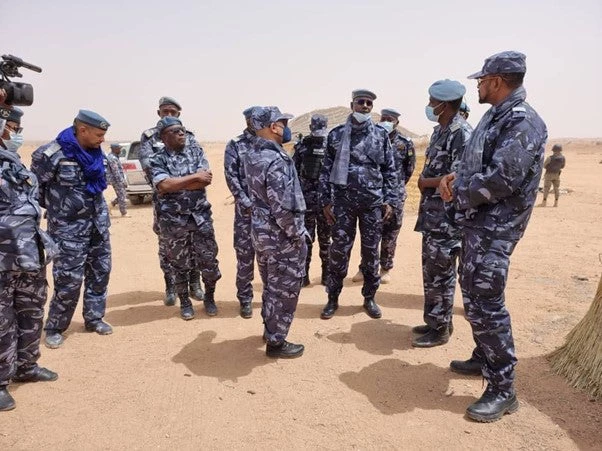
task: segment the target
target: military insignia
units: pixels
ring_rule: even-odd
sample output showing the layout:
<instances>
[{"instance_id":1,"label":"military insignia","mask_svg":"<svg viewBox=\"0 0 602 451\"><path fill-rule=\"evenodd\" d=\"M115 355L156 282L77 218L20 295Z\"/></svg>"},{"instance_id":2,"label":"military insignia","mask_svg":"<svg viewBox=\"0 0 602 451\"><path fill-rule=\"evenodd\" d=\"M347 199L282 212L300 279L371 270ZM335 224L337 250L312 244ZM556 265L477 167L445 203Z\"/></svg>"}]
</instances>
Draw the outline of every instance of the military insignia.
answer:
<instances>
[{"instance_id":1,"label":"military insignia","mask_svg":"<svg viewBox=\"0 0 602 451\"><path fill-rule=\"evenodd\" d=\"M43 153L47 156L50 157L60 150L61 148L59 144L55 142L56 143L51 144L47 149L45 149Z\"/></svg>"},{"instance_id":2,"label":"military insignia","mask_svg":"<svg viewBox=\"0 0 602 451\"><path fill-rule=\"evenodd\" d=\"M450 131L454 132L458 130L461 126L459 122L456 122L450 126Z\"/></svg>"},{"instance_id":3,"label":"military insignia","mask_svg":"<svg viewBox=\"0 0 602 451\"><path fill-rule=\"evenodd\" d=\"M109 124L107 122L103 121L101 121L99 125L100 128L104 130L107 130L109 126Z\"/></svg>"},{"instance_id":4,"label":"military insignia","mask_svg":"<svg viewBox=\"0 0 602 451\"><path fill-rule=\"evenodd\" d=\"M10 114L10 110L2 108L0 110L0 117L4 119L8 118Z\"/></svg>"},{"instance_id":5,"label":"military insignia","mask_svg":"<svg viewBox=\"0 0 602 451\"><path fill-rule=\"evenodd\" d=\"M146 130L143 134L148 138L152 138L155 133L155 128L151 128L151 129Z\"/></svg>"},{"instance_id":6,"label":"military insignia","mask_svg":"<svg viewBox=\"0 0 602 451\"><path fill-rule=\"evenodd\" d=\"M512 111L517 112L526 112L526 108L522 107L514 107L513 106Z\"/></svg>"}]
</instances>

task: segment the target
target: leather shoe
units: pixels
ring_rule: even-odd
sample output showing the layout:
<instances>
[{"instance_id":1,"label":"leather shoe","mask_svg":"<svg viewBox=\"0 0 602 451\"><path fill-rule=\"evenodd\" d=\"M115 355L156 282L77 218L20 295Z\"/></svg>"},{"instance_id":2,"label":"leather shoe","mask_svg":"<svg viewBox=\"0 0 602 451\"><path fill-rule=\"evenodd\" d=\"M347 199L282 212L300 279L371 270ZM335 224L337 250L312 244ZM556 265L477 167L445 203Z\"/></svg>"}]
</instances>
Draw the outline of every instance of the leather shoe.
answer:
<instances>
[{"instance_id":1,"label":"leather shoe","mask_svg":"<svg viewBox=\"0 0 602 451\"><path fill-rule=\"evenodd\" d=\"M449 333L448 328L444 326L441 330L430 329L427 333L412 340L412 346L415 347L426 348L438 346L445 344L449 341Z\"/></svg>"},{"instance_id":2,"label":"leather shoe","mask_svg":"<svg viewBox=\"0 0 602 451\"><path fill-rule=\"evenodd\" d=\"M58 374L44 367L36 366L32 371L26 374L22 375L17 375L12 378L13 382L25 383L26 382L43 382L54 381L58 379Z\"/></svg>"},{"instance_id":3,"label":"leather shoe","mask_svg":"<svg viewBox=\"0 0 602 451\"><path fill-rule=\"evenodd\" d=\"M205 311L208 316L214 316L217 314L218 310L216 305L214 301L208 300L204 300L204 305Z\"/></svg>"},{"instance_id":4,"label":"leather shoe","mask_svg":"<svg viewBox=\"0 0 602 451\"><path fill-rule=\"evenodd\" d=\"M329 299L322 311L320 317L325 320L332 318L338 308L338 299L333 299L329 298Z\"/></svg>"},{"instance_id":5,"label":"leather shoe","mask_svg":"<svg viewBox=\"0 0 602 451\"><path fill-rule=\"evenodd\" d=\"M111 325L107 323L102 320L98 320L93 322L92 322L85 325L85 330L89 332L95 332L100 335L107 335L112 334L113 330Z\"/></svg>"},{"instance_id":6,"label":"leather shoe","mask_svg":"<svg viewBox=\"0 0 602 451\"><path fill-rule=\"evenodd\" d=\"M374 298L365 298L363 306L369 316L374 319L378 319L382 317L382 313L379 307L374 300Z\"/></svg>"},{"instance_id":7,"label":"leather shoe","mask_svg":"<svg viewBox=\"0 0 602 451\"><path fill-rule=\"evenodd\" d=\"M469 406L466 411L468 417L479 422L493 422L499 420L505 414L509 414L513 413L519 409L519 403L514 393L502 391L493 387L489 384L483 395L474 403Z\"/></svg>"},{"instance_id":8,"label":"leather shoe","mask_svg":"<svg viewBox=\"0 0 602 451\"><path fill-rule=\"evenodd\" d=\"M180 315L182 319L187 320L185 321L192 320L195 316L195 312L193 307L190 303L189 305L185 305L180 307Z\"/></svg>"},{"instance_id":9,"label":"leather shoe","mask_svg":"<svg viewBox=\"0 0 602 451\"><path fill-rule=\"evenodd\" d=\"M16 406L15 400L14 399L7 390L6 387L2 387L1 389L0 387L0 411L6 411L14 409Z\"/></svg>"},{"instance_id":10,"label":"leather shoe","mask_svg":"<svg viewBox=\"0 0 602 451\"><path fill-rule=\"evenodd\" d=\"M240 306L240 315L241 317L246 319L251 318L253 314L251 302L242 302Z\"/></svg>"},{"instance_id":11,"label":"leather shoe","mask_svg":"<svg viewBox=\"0 0 602 451\"><path fill-rule=\"evenodd\" d=\"M203 301L204 299L205 294L202 288L200 283L191 283L189 287L190 296L198 301Z\"/></svg>"},{"instance_id":12,"label":"leather shoe","mask_svg":"<svg viewBox=\"0 0 602 451\"><path fill-rule=\"evenodd\" d=\"M450 366L451 371L461 374L481 376L482 374L482 362L474 359L471 357L470 359L463 361L459 360L455 360L451 361Z\"/></svg>"},{"instance_id":13,"label":"leather shoe","mask_svg":"<svg viewBox=\"0 0 602 451\"><path fill-rule=\"evenodd\" d=\"M175 305L176 301L176 295L175 291L167 290L166 289L164 300L164 305L167 306L171 306Z\"/></svg>"},{"instance_id":14,"label":"leather shoe","mask_svg":"<svg viewBox=\"0 0 602 451\"><path fill-rule=\"evenodd\" d=\"M274 358L296 358L302 356L304 351L304 345L299 344L295 344L285 341L279 345L275 345L267 344L266 349L266 356Z\"/></svg>"},{"instance_id":15,"label":"leather shoe","mask_svg":"<svg viewBox=\"0 0 602 451\"><path fill-rule=\"evenodd\" d=\"M48 348L54 349L58 348L63 344L64 340L64 338L60 332L56 331L47 331L45 339L45 343Z\"/></svg>"},{"instance_id":16,"label":"leather shoe","mask_svg":"<svg viewBox=\"0 0 602 451\"><path fill-rule=\"evenodd\" d=\"M430 325L425 324L413 327L412 330L413 333L420 334L422 335L428 333L431 329ZM449 326L449 332L450 338L453 333L454 328L453 323L454 322L450 321Z\"/></svg>"}]
</instances>

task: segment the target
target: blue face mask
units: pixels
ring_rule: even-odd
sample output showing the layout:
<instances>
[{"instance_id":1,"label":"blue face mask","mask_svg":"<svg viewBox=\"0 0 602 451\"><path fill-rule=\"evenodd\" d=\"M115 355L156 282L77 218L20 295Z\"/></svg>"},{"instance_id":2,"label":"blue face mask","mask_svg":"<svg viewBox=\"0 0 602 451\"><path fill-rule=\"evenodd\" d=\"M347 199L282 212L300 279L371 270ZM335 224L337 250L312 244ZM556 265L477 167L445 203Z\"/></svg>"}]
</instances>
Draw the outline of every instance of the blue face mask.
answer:
<instances>
[{"instance_id":1,"label":"blue face mask","mask_svg":"<svg viewBox=\"0 0 602 451\"><path fill-rule=\"evenodd\" d=\"M24 136L20 133L11 132L9 133L10 139L5 141L4 142L5 145L8 151L16 152L22 145L24 141Z\"/></svg>"},{"instance_id":2,"label":"blue face mask","mask_svg":"<svg viewBox=\"0 0 602 451\"><path fill-rule=\"evenodd\" d=\"M291 129L287 126L283 128L282 142L285 143L287 143L291 141L292 137L292 133Z\"/></svg>"},{"instance_id":3,"label":"blue face mask","mask_svg":"<svg viewBox=\"0 0 602 451\"><path fill-rule=\"evenodd\" d=\"M432 107L428 105L425 107L425 112L427 119L434 122L438 122L439 117L441 113L437 115L434 112L434 110L444 103L443 102L433 107Z\"/></svg>"}]
</instances>

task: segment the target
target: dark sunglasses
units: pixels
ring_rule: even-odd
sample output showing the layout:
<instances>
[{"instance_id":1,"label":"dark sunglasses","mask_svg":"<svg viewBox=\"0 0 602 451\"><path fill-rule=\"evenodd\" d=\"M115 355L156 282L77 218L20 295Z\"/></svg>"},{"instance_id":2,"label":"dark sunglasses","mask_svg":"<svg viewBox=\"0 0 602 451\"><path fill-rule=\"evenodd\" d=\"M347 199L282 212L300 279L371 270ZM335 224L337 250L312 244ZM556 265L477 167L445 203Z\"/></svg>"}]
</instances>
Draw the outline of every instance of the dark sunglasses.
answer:
<instances>
[{"instance_id":1,"label":"dark sunglasses","mask_svg":"<svg viewBox=\"0 0 602 451\"><path fill-rule=\"evenodd\" d=\"M373 101L368 99L356 99L354 102L359 105L362 105L370 107L373 105Z\"/></svg>"},{"instance_id":2,"label":"dark sunglasses","mask_svg":"<svg viewBox=\"0 0 602 451\"><path fill-rule=\"evenodd\" d=\"M181 133L185 135L186 131L185 127L175 127L167 130L164 132L171 134L177 134Z\"/></svg>"},{"instance_id":3,"label":"dark sunglasses","mask_svg":"<svg viewBox=\"0 0 602 451\"><path fill-rule=\"evenodd\" d=\"M8 124L4 127L15 133L22 133L23 129L23 127L14 127Z\"/></svg>"}]
</instances>

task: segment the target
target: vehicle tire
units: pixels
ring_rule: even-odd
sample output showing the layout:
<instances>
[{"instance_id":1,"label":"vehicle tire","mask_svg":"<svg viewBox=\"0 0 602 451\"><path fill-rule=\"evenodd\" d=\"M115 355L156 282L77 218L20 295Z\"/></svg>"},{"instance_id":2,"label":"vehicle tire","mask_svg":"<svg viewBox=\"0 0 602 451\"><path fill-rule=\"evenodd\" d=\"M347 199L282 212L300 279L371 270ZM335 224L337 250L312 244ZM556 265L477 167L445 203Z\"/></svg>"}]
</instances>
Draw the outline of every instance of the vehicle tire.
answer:
<instances>
[{"instance_id":1,"label":"vehicle tire","mask_svg":"<svg viewBox=\"0 0 602 451\"><path fill-rule=\"evenodd\" d=\"M130 195L128 197L132 205L137 205L142 204L144 200L144 196L136 195Z\"/></svg>"}]
</instances>

